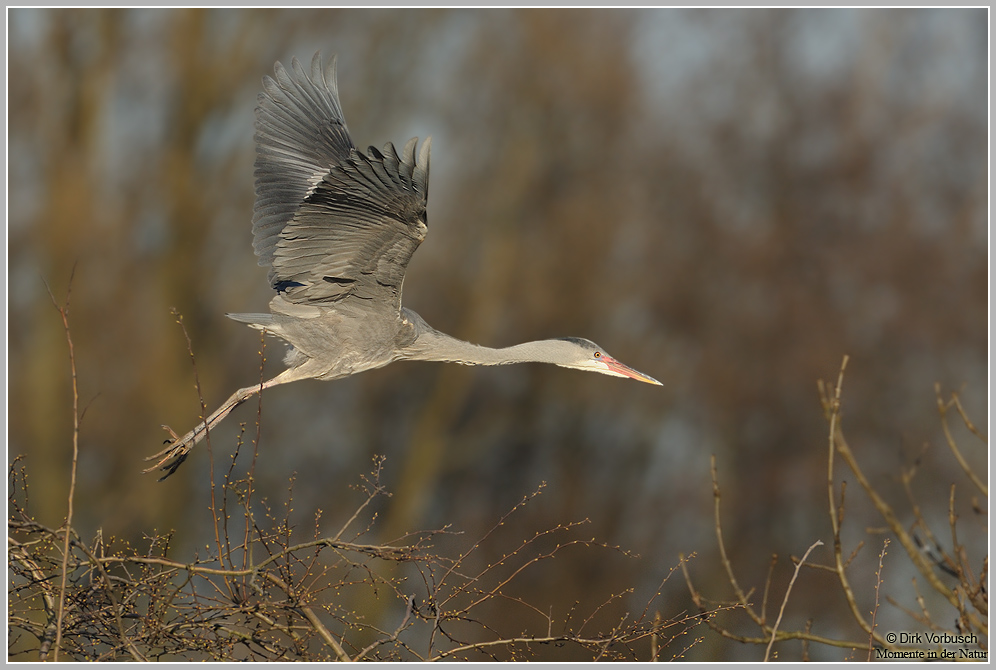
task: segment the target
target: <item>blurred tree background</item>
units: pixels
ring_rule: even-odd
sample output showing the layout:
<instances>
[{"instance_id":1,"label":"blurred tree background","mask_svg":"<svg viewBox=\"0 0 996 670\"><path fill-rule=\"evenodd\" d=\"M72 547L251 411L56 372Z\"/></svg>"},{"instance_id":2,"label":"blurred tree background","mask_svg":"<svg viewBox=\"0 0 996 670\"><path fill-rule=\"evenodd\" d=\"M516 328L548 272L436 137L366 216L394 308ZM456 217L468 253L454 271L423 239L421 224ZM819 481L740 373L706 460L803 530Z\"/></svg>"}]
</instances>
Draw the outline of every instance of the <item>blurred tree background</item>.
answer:
<instances>
[{"instance_id":1,"label":"blurred tree background","mask_svg":"<svg viewBox=\"0 0 996 670\"><path fill-rule=\"evenodd\" d=\"M634 588L633 602L645 602L680 554L698 553L690 568L713 598L730 598L715 552L708 455L716 454L723 491L725 541L745 584L763 584L771 554L800 555L816 539L830 539L826 507L826 427L816 392L817 378L835 379L843 354L852 356L843 398L849 439L876 484L900 503L899 467L920 458L924 489L940 496L935 518L946 521L948 487L961 473L943 451L933 385L960 392L971 416L984 417L987 405L987 15L985 10L431 10L10 10L8 21L8 459L24 453L34 510L42 522L58 527L65 515L71 421L65 338L44 284L64 297L72 273L71 317L83 406L76 526L130 539L174 527L183 546L204 547L209 484L207 451L200 445L176 475L160 485L139 470L164 439L160 423L186 432L200 414L189 356L170 307L185 317L208 410L259 376L259 337L223 313L264 310L271 295L251 248L253 110L261 79L277 61L338 53L339 90L348 126L358 147L433 135L428 237L410 264L404 302L440 330L491 346L572 334L594 339L622 361L663 381L663 388L536 365L484 369L406 362L334 383L302 382L265 393L256 481L260 494L278 501L296 472L295 506L307 516L320 507L330 519L352 510L349 485L382 453L389 490L372 532L380 542L447 523L473 537L544 480L545 493L516 520L521 535L587 517L591 535L639 554L639 559L572 552L553 572L532 572L532 603L563 611L592 591ZM792 626L815 614L827 635L847 624L842 602L818 577L798 584ZM215 459L231 454L241 420L255 432L256 402L250 401L212 434ZM690 658L755 659L754 651L716 638L694 648ZM875 522L856 487L849 512L856 538ZM665 616L693 607L678 580L669 583ZM908 575L888 573L888 584L899 601L912 599ZM266 377L281 370L282 347L269 343ZM892 611L891 630L908 630L911 622ZM782 590L791 572L783 565L774 582ZM973 453L973 467L986 468L986 454Z\"/></svg>"}]
</instances>

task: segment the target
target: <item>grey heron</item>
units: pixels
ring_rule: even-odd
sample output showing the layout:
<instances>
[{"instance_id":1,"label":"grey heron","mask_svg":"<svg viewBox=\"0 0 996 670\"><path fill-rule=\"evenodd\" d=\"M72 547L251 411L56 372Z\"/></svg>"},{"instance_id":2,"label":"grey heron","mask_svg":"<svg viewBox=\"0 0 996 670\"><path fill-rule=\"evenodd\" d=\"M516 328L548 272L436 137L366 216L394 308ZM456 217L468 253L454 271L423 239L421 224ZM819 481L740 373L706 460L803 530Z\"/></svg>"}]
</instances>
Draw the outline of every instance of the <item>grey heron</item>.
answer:
<instances>
[{"instance_id":1,"label":"grey heron","mask_svg":"<svg viewBox=\"0 0 996 670\"><path fill-rule=\"evenodd\" d=\"M402 306L402 285L408 262L427 233L426 218L431 137L416 152L417 138L410 139L399 154L392 143L363 152L355 148L347 130L337 92L334 55L325 67L319 51L311 61L310 74L295 57L289 71L276 62L273 77L265 76L255 112L255 203L253 217L254 249L275 293L269 305L270 312L226 314L231 318L284 340L289 346L284 371L263 383L240 389L182 438L164 425L172 438L163 450L147 459L158 461L145 472L160 469L170 476L198 442L236 407L263 389L305 379L334 380L402 360L444 361L470 365L498 365L536 361L661 385L658 381L617 361L590 340L572 337L535 341L502 348L491 348L462 341L432 328L418 314Z\"/></svg>"}]
</instances>

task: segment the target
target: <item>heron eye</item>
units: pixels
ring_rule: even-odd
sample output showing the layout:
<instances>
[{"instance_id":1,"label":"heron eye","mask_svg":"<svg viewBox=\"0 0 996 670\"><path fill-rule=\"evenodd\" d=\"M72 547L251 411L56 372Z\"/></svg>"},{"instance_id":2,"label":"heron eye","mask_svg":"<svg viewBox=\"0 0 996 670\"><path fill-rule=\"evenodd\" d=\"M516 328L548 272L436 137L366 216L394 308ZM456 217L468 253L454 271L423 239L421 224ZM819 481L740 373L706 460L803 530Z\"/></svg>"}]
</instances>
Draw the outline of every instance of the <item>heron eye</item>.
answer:
<instances>
[{"instance_id":1,"label":"heron eye","mask_svg":"<svg viewBox=\"0 0 996 670\"><path fill-rule=\"evenodd\" d=\"M593 355L594 355L594 358L600 358L602 354L600 353L602 352L595 351Z\"/></svg>"}]
</instances>

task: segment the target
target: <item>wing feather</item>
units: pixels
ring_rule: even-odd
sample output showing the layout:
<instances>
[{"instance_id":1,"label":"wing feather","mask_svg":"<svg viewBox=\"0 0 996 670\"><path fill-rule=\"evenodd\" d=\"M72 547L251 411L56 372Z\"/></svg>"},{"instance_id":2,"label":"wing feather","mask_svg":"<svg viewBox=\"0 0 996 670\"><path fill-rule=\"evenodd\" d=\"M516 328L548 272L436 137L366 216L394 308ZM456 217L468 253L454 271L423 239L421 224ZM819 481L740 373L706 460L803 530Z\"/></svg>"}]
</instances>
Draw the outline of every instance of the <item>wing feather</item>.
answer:
<instances>
[{"instance_id":1,"label":"wing feather","mask_svg":"<svg viewBox=\"0 0 996 670\"><path fill-rule=\"evenodd\" d=\"M377 300L399 309L402 285L407 264L425 235L430 139L424 142L416 160L417 137L408 141L400 155L390 142L381 151L371 146L365 154L356 150L347 130L337 92L334 57L323 67L320 54L314 55L309 73L295 57L289 71L277 62L273 77L265 77L256 112L256 201L253 220L254 246L260 265L270 266L269 284L291 302L317 304L350 299Z\"/></svg>"}]
</instances>

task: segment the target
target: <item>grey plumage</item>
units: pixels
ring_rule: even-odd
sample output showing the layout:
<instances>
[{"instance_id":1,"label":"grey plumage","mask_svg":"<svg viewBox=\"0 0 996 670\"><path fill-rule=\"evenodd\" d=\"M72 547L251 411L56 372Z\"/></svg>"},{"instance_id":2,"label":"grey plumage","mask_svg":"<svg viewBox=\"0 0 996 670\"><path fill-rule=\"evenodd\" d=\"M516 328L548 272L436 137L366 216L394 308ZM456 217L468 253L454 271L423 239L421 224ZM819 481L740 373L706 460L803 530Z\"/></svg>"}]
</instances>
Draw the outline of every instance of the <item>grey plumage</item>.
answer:
<instances>
[{"instance_id":1,"label":"grey plumage","mask_svg":"<svg viewBox=\"0 0 996 670\"><path fill-rule=\"evenodd\" d=\"M655 384L659 382L612 359L594 343L580 338L553 339L494 349L464 342L433 329L419 315L401 306L402 286L407 265L426 233L430 138L417 150L417 138L411 139L399 154L390 142L381 150L358 151L350 138L338 98L334 56L324 68L320 53L315 53L309 73L295 57L290 72L276 62L274 78L264 77L256 111L255 205L253 219L254 249L276 295L270 302L270 314L227 314L231 318L281 338L291 346L285 359L288 368L269 381L236 391L220 408L181 438L164 426L173 438L148 470L161 469L171 475L193 447L234 408L262 389L303 379L332 380L402 360L444 361L472 365L496 365L525 362L540 362L631 378Z\"/></svg>"}]
</instances>

